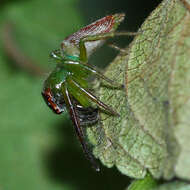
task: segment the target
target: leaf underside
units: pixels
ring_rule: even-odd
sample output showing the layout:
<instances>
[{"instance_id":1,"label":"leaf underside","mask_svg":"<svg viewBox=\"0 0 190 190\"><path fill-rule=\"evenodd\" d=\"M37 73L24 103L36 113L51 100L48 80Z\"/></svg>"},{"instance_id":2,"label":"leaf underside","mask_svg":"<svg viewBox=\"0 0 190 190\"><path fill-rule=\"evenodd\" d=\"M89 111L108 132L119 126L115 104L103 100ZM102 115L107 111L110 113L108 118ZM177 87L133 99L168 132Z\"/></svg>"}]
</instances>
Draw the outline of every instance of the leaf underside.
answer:
<instances>
[{"instance_id":1,"label":"leaf underside","mask_svg":"<svg viewBox=\"0 0 190 190\"><path fill-rule=\"evenodd\" d=\"M116 166L122 173L135 178L143 178L148 170L155 178L162 178L169 179L176 175L181 178L190 179L190 161L190 146L188 140L190 136L188 129L190 126L190 25L190 14L188 10L180 0L164 0L152 13L145 21L140 29L141 33L135 37L129 48L126 51L126 55L121 55L117 57L107 69L105 73L106 76L120 83L125 83L126 87L124 91L101 86L97 92L101 100L114 108L120 115L120 117L114 117L101 113L101 122L96 126L87 129L89 141L94 145L94 153L96 157L100 159L102 163L108 167Z\"/></svg>"},{"instance_id":2,"label":"leaf underside","mask_svg":"<svg viewBox=\"0 0 190 190\"><path fill-rule=\"evenodd\" d=\"M174 181L174 182L167 183L160 186L156 188L153 189L155 190L190 190L190 185L187 183L178 181Z\"/></svg>"}]
</instances>

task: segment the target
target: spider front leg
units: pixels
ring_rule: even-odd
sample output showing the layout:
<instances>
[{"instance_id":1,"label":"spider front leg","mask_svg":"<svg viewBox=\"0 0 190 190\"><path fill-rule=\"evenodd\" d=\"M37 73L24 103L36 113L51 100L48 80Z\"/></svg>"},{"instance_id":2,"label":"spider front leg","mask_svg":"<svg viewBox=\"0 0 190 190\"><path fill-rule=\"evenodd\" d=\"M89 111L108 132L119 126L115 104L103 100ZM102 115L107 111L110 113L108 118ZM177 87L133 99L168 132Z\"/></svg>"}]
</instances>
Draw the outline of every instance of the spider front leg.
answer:
<instances>
[{"instance_id":1,"label":"spider front leg","mask_svg":"<svg viewBox=\"0 0 190 190\"><path fill-rule=\"evenodd\" d=\"M108 78L100 72L93 66L85 63L79 62L81 63L70 61L68 61L64 63L64 67L68 69L68 71L71 67L71 65L75 67L80 67L80 69L82 69L85 73L92 74L93 74L109 83L110 85L111 83L112 87L122 89L120 88L124 88L124 85L116 82Z\"/></svg>"},{"instance_id":2,"label":"spider front leg","mask_svg":"<svg viewBox=\"0 0 190 190\"><path fill-rule=\"evenodd\" d=\"M89 99L97 104L101 107L107 112L113 115L118 116L120 115L112 109L112 108L105 104L101 101L95 96L92 93L85 89L78 83L73 79L75 78L71 78L67 80L68 85L71 90L71 91L75 92L73 94L74 98L75 98L82 104L80 105L84 105L82 101L81 103L81 98L86 100L88 102Z\"/></svg>"},{"instance_id":3,"label":"spider front leg","mask_svg":"<svg viewBox=\"0 0 190 190\"><path fill-rule=\"evenodd\" d=\"M79 52L80 50L79 57L80 63L89 71L101 78L103 79L112 85L117 88L122 88L125 86L122 84L118 84L117 82L113 81L110 79L104 76L103 74L98 71L92 66L88 64L87 63L88 59L87 55L87 51L88 47L86 47L85 43L90 42L88 43L92 42L92 43L96 41L103 40L114 37L115 36L121 36L125 35L130 36L134 36L140 33L138 32L106 32L108 33L103 33L94 35L86 36L80 39L79 44Z\"/></svg>"},{"instance_id":4,"label":"spider front leg","mask_svg":"<svg viewBox=\"0 0 190 190\"><path fill-rule=\"evenodd\" d=\"M75 128L76 133L78 137L84 151L88 159L89 159L96 171L100 171L99 167L96 163L94 157L91 152L90 152L86 143L85 140L83 131L80 125L79 118L77 116L76 108L73 102L72 96L70 96L67 86L67 84L64 84L62 87L62 91L64 98L67 109L70 114L71 118Z\"/></svg>"},{"instance_id":5,"label":"spider front leg","mask_svg":"<svg viewBox=\"0 0 190 190\"><path fill-rule=\"evenodd\" d=\"M115 88L119 88L120 89L124 88L124 85L116 82L108 78L100 72L99 71L98 72L96 68L88 64L82 63L80 64L87 70L93 74L94 74L100 78L104 80L110 84Z\"/></svg>"},{"instance_id":6,"label":"spider front leg","mask_svg":"<svg viewBox=\"0 0 190 190\"><path fill-rule=\"evenodd\" d=\"M101 33L99 34L86 36L80 39L79 44L79 49L80 53L79 56L80 60L84 63L87 63L88 60L86 47L85 44L86 42L90 42L102 40L106 40L106 39L115 37L116 36L134 36L142 32L108 32L106 33Z\"/></svg>"}]
</instances>

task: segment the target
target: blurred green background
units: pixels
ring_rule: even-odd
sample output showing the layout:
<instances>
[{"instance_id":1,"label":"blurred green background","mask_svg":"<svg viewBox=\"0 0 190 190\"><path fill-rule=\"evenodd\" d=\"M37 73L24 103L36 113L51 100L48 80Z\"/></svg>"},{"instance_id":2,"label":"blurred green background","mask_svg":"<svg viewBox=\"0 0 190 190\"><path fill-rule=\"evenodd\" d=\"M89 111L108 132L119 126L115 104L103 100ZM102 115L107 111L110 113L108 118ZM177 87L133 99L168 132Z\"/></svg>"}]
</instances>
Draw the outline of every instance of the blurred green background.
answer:
<instances>
[{"instance_id":1,"label":"blurred green background","mask_svg":"<svg viewBox=\"0 0 190 190\"><path fill-rule=\"evenodd\" d=\"M53 114L50 109L46 106L41 96L41 90L43 82L47 75L47 71L51 70L56 64L49 59L49 53L54 49L58 48L62 40L68 35L76 31L81 27L94 21L106 15L121 12L127 13L125 21L121 26L119 30L136 31L144 20L157 5L159 1L118 0L116 1L112 0L108 1L104 0L54 0L50 1L40 0L3 0L0 5L0 108L0 190L10 190L25 189L32 190L36 189L43 190L58 190L62 189L67 190L107 189L111 190L118 189L124 189L129 183L129 178L120 174L115 168L109 169L102 166L101 172L97 173L92 169L90 164L86 159L79 144L67 114L59 115ZM117 52L107 47L103 47L96 52L91 59L91 63L103 68L113 59ZM129 42L129 38L123 37L118 43L122 47L126 46Z\"/></svg>"}]
</instances>

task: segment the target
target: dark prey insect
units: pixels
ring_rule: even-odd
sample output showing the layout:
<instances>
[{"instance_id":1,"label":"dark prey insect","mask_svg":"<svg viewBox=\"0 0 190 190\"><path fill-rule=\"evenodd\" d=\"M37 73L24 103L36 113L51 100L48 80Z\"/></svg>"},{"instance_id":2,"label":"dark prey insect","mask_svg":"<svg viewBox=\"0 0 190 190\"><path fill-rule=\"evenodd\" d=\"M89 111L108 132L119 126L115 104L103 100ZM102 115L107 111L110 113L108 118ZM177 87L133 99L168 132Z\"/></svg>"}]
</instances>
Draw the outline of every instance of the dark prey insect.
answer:
<instances>
[{"instance_id":1,"label":"dark prey insect","mask_svg":"<svg viewBox=\"0 0 190 190\"><path fill-rule=\"evenodd\" d=\"M103 109L106 112L114 116L120 115L112 109L112 108L101 101L91 92L88 90L89 84L88 80L87 80L89 76L94 75L104 80L113 85L118 87L119 85L109 79L99 72L92 66L88 64L88 58L95 49L104 43L105 40L120 34L115 32L118 26L122 21L123 21L125 14L113 14L115 15L110 15L98 20L95 22L81 29L75 33L69 36L62 41L60 49L54 51L50 54L56 61L57 65L55 68L45 81L43 86L42 95L47 104L56 114L60 114L66 110L67 110L70 115L72 121L81 144L85 153L95 169L99 172L99 168L96 163L92 154L88 149L87 143L85 141L84 134L83 130L81 126L95 123L98 119L99 108ZM92 105L93 101L97 106Z\"/></svg>"}]
</instances>

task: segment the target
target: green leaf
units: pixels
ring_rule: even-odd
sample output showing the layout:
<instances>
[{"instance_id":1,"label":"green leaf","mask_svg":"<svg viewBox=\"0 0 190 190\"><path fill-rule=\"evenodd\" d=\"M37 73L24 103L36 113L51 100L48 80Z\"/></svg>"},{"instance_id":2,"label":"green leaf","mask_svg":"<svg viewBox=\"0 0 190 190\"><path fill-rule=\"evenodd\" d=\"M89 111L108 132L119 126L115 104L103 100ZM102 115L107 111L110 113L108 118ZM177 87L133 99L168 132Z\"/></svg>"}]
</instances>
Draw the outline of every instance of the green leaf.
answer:
<instances>
[{"instance_id":1,"label":"green leaf","mask_svg":"<svg viewBox=\"0 0 190 190\"><path fill-rule=\"evenodd\" d=\"M190 184L180 181L174 181L169 183L165 183L161 185L156 184L155 180L150 176L149 175L144 178L145 179L134 180L131 185L127 188L125 189L128 190L190 190Z\"/></svg>"},{"instance_id":2,"label":"green leaf","mask_svg":"<svg viewBox=\"0 0 190 190\"><path fill-rule=\"evenodd\" d=\"M101 85L97 93L102 101L111 106L120 114L120 117L107 116L106 114L101 114L101 122L96 126L88 129L88 135L89 139L94 145L94 155L101 160L102 163L108 167L116 166L123 174L136 178L143 178L148 171L156 178L164 177L165 179L169 179L176 175L183 178L190 179L190 141L188 140L190 137L189 129L190 123L190 23L190 16L189 11L180 0L163 0L161 4L157 7L147 19L139 30L140 34L136 36L128 49L126 49L126 55L122 54L115 59L105 72L106 76L120 83L125 83L125 90L112 89Z\"/></svg>"},{"instance_id":3,"label":"green leaf","mask_svg":"<svg viewBox=\"0 0 190 190\"><path fill-rule=\"evenodd\" d=\"M49 164L48 163L50 158L54 155L57 164L60 165L59 157L53 152L61 145L60 151L63 153L66 149L67 145L70 140L65 133L62 136L58 135L58 126L62 126L64 130L71 125L65 122L65 116L58 116L52 113L50 109L45 104L41 96L41 91L43 82L45 75L41 78L36 78L13 67L14 61L9 56L7 59L2 43L0 45L0 79L1 83L0 88L0 103L1 107L0 112L1 117L0 122L0 188L6 190L26 189L31 190L37 189L44 190L58 190L63 189L67 190L78 189L78 185L67 182L66 175L74 170L67 168L64 170L65 180L61 183L52 178L53 169L48 171ZM76 5L77 1L73 0L66 0L62 1L58 0L49 1L41 0L32 0L30 1L15 1L14 4L8 4L3 11L1 10L0 15L1 19L0 26L1 35L5 28L7 22L13 23L11 35L14 43L26 57L30 58L38 65L46 67L51 64L53 66L56 64L50 63L48 55L54 48L57 48L66 35L72 32L74 28L82 23L79 13L76 9ZM67 156L65 152L63 162L67 162ZM68 14L73 21L66 18ZM72 153L72 144L69 151Z\"/></svg>"},{"instance_id":4,"label":"green leaf","mask_svg":"<svg viewBox=\"0 0 190 190\"><path fill-rule=\"evenodd\" d=\"M159 186L159 187L152 189L155 190L190 190L190 184L183 182L179 181L175 181L173 182L167 183Z\"/></svg>"},{"instance_id":5,"label":"green leaf","mask_svg":"<svg viewBox=\"0 0 190 190\"><path fill-rule=\"evenodd\" d=\"M157 182L156 181L151 175L147 174L148 175L144 177L146 178L142 179L134 180L131 185L126 189L128 190L151 190L155 187L157 186Z\"/></svg>"}]
</instances>

